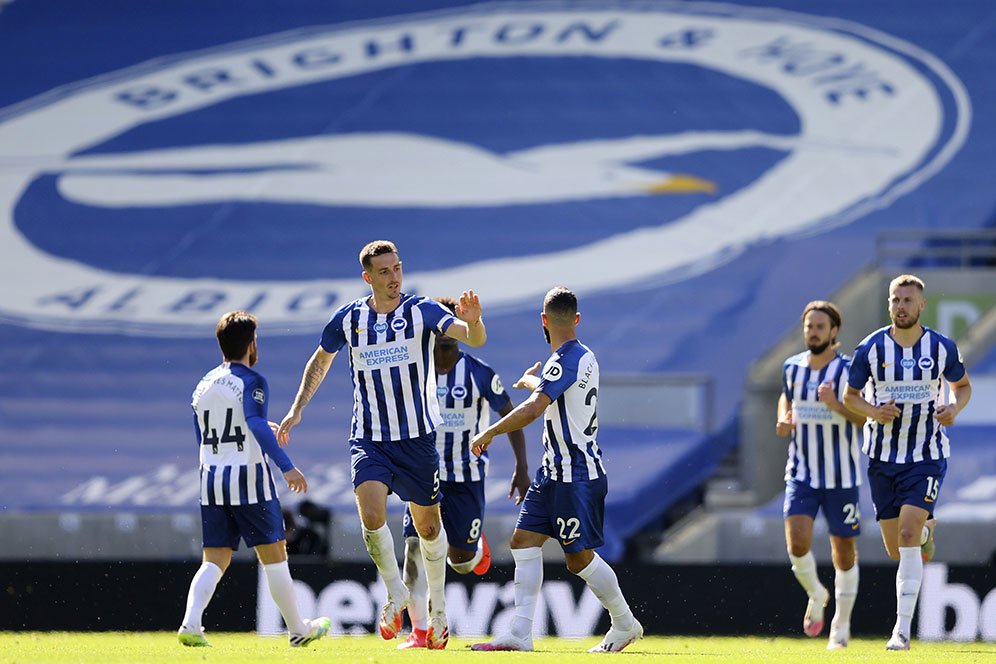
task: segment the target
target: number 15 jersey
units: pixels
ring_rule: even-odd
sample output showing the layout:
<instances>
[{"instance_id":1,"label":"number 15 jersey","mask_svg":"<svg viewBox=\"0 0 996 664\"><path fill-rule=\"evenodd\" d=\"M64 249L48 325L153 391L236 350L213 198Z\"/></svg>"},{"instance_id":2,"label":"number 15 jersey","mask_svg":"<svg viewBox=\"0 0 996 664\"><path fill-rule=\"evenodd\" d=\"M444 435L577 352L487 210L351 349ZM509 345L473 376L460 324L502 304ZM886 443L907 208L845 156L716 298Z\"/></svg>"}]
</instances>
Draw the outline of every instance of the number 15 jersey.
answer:
<instances>
[{"instance_id":1,"label":"number 15 jersey","mask_svg":"<svg viewBox=\"0 0 996 664\"><path fill-rule=\"evenodd\" d=\"M552 402L545 411L543 441L545 451L541 467L544 474L553 480L566 483L597 479L607 475L601 460L601 452L596 442L599 369L595 354L575 339L566 342L556 350L544 365L537 391L547 395Z\"/></svg>"}]
</instances>

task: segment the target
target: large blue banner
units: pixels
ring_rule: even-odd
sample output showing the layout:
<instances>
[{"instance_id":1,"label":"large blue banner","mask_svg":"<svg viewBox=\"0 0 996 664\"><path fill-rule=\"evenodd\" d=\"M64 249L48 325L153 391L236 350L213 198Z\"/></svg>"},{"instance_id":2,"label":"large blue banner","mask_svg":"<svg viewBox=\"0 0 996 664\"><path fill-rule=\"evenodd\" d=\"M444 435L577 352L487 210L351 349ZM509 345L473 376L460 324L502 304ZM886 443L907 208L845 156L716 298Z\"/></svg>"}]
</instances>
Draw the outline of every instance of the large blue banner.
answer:
<instances>
[{"instance_id":1,"label":"large blue banner","mask_svg":"<svg viewBox=\"0 0 996 664\"><path fill-rule=\"evenodd\" d=\"M989 169L996 142L991 122L996 92L991 82L990 6L985 1L880 3L800 3L614 2L417 3L309 2L13 3L0 10L0 431L0 504L9 509L192 506L187 487L196 459L187 403L195 381L218 361L212 327L223 311L248 307L262 319L260 369L271 381L271 419L280 420L331 310L365 292L355 255L364 242L389 237L401 248L407 290L433 295L480 292L491 337L480 353L511 383L521 370L546 356L537 315L543 293L556 283L572 287L582 299L581 339L596 351L604 373L695 372L713 376L717 422L726 424L735 412L746 367L795 321L804 302L831 294L872 258L876 236L892 229L985 226L994 207ZM345 447L351 392L344 366L336 366L296 431L291 456L314 479L318 498L348 510L351 500ZM646 457L627 454L623 436L603 441L610 477L622 482ZM501 495L509 456L497 447L493 496ZM705 448L689 467L706 474L718 454ZM538 461L538 431L530 430L533 467Z\"/></svg>"}]
</instances>

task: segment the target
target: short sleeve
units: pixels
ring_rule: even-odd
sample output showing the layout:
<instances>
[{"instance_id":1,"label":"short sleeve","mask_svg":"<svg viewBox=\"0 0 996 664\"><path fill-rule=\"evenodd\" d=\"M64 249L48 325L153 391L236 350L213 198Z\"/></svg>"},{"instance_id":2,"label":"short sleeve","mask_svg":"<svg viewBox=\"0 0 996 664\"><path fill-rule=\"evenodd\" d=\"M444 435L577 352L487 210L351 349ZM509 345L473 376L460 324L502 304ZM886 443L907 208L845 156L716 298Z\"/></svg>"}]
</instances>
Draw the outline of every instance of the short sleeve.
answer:
<instances>
[{"instance_id":1,"label":"short sleeve","mask_svg":"<svg viewBox=\"0 0 996 664\"><path fill-rule=\"evenodd\" d=\"M337 353L346 343L346 339L343 327L343 321L349 311L349 307L344 307L337 311L326 325L323 331L320 343L321 348L328 353Z\"/></svg>"},{"instance_id":2,"label":"short sleeve","mask_svg":"<svg viewBox=\"0 0 996 664\"><path fill-rule=\"evenodd\" d=\"M946 366L944 367L943 374L946 380L952 383L956 382L965 376L966 370L963 363L963 359L959 349L954 341L949 339L945 339L942 341L947 351Z\"/></svg>"},{"instance_id":3,"label":"short sleeve","mask_svg":"<svg viewBox=\"0 0 996 664\"><path fill-rule=\"evenodd\" d=\"M491 367L483 363L481 363L474 367L474 373L482 394L494 411L500 411L506 406L512 402L502 383L499 376Z\"/></svg>"},{"instance_id":4,"label":"short sleeve","mask_svg":"<svg viewBox=\"0 0 996 664\"><path fill-rule=\"evenodd\" d=\"M542 370L540 383L536 391L545 394L553 401L559 398L572 384L577 376L577 367L566 364L560 356L555 354L547 361Z\"/></svg>"},{"instance_id":5,"label":"short sleeve","mask_svg":"<svg viewBox=\"0 0 996 664\"><path fill-rule=\"evenodd\" d=\"M426 324L439 334L444 334L448 328L456 319L445 307L434 300L425 298L416 305L419 309L423 320Z\"/></svg>"},{"instance_id":6,"label":"short sleeve","mask_svg":"<svg viewBox=\"0 0 996 664\"><path fill-rule=\"evenodd\" d=\"M790 364L786 363L783 367L782 372L782 393L790 402L793 398L793 393L788 381L789 381Z\"/></svg>"},{"instance_id":7,"label":"short sleeve","mask_svg":"<svg viewBox=\"0 0 996 664\"><path fill-rule=\"evenodd\" d=\"M862 390L871 376L868 355L869 344L865 343L857 347L848 370L848 385L857 390Z\"/></svg>"},{"instance_id":8,"label":"short sleeve","mask_svg":"<svg viewBox=\"0 0 996 664\"><path fill-rule=\"evenodd\" d=\"M842 358L841 365L839 371L839 375L835 383L838 399L842 401L846 395L848 384L848 379L850 371L851 361L849 358Z\"/></svg>"}]
</instances>

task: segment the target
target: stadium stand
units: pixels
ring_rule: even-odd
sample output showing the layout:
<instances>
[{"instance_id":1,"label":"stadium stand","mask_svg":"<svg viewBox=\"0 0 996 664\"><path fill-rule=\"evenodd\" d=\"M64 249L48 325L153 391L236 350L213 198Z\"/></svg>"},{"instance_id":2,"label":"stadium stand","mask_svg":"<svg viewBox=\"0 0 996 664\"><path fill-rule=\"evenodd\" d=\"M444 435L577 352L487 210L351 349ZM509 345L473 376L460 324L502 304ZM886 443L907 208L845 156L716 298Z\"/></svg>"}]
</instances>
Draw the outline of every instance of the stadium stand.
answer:
<instances>
[{"instance_id":1,"label":"stadium stand","mask_svg":"<svg viewBox=\"0 0 996 664\"><path fill-rule=\"evenodd\" d=\"M898 229L980 229L988 225L995 201L987 178L996 135L975 117L992 117L991 42L971 37L991 11L986 2L957 1L957 10L920 0L898 13L886 5L821 1L806 4L807 15L772 8L796 3L531 2L506 4L420 3L426 13L410 14L410 3L303 3L293 13L264 2L248 2L234 21L229 6L184 2L124 15L117 3L63 4L43 19L37 3L11 3L0 20L0 160L0 535L12 543L0 557L52 556L45 532L89 533L92 555L150 555L121 539L157 519L177 534L156 543L158 555L187 556L196 537L196 475L188 398L197 379L218 361L212 324L224 310L249 306L262 318L260 370L270 381L270 419L281 419L331 309L363 293L355 252L376 235L399 243L410 288L433 296L475 287L483 298L490 340L480 353L508 383L545 354L537 313L543 291L559 282L574 288L581 298L581 335L618 391L614 416L608 391L600 436L610 472L606 558L618 559L635 533L652 526L708 480L740 440L745 386L755 365L793 326L805 301L839 292L877 259L877 238ZM352 389L340 358L294 435L292 456L312 481L311 501L330 507L340 536L355 528L345 443ZM984 447L992 425L980 424L957 434L971 472L948 480L963 512L985 517L988 508L972 502L992 472ZM498 443L488 492L496 526L507 530L515 509L503 498L511 458ZM662 387L653 400L629 412L634 374ZM539 428L528 430L531 467L538 465ZM771 516L772 506L751 513L758 523ZM851 334L862 317L845 310Z\"/></svg>"}]
</instances>

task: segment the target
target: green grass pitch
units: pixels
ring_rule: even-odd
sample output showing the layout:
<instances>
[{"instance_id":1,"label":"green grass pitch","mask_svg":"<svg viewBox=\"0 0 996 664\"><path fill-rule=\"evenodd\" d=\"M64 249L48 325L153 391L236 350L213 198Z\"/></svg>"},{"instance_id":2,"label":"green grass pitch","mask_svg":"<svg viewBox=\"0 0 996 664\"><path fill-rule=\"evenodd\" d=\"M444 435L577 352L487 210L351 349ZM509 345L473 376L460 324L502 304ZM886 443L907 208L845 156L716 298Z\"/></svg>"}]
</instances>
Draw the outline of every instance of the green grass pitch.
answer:
<instances>
[{"instance_id":1,"label":"green grass pitch","mask_svg":"<svg viewBox=\"0 0 996 664\"><path fill-rule=\"evenodd\" d=\"M93 663L122 664L126 663L273 664L281 662L316 662L340 664L380 664L389 662L438 663L506 662L537 664L572 664L592 658L622 658L622 662L710 662L718 664L732 664L742 662L854 662L871 663L922 662L937 663L996 662L996 643L913 643L910 653L885 652L885 639L854 639L847 650L833 652L825 651L825 639L741 637L647 637L618 654L587 654L585 650L599 642L597 638L574 640L551 638L537 640L533 653L478 653L469 651L470 639L451 639L445 651L397 651L394 646L400 641L386 642L375 636L355 637L328 637L304 649L290 649L283 638L262 638L250 633L208 633L212 648L185 648L177 644L172 632L124 633L0 632L0 663L34 664Z\"/></svg>"}]
</instances>

